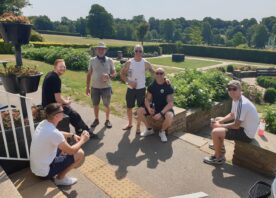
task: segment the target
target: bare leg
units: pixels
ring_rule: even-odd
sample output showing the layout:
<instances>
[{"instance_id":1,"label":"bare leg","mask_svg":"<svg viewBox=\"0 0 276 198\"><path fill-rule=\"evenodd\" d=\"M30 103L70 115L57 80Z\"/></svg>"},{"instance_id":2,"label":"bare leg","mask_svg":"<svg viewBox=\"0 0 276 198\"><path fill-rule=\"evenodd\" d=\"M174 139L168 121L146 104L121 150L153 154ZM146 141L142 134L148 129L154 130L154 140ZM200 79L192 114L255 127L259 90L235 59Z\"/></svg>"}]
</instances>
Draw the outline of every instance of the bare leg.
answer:
<instances>
[{"instance_id":1,"label":"bare leg","mask_svg":"<svg viewBox=\"0 0 276 198\"><path fill-rule=\"evenodd\" d=\"M99 119L99 106L98 105L93 107L94 109L95 119Z\"/></svg>"},{"instance_id":2,"label":"bare leg","mask_svg":"<svg viewBox=\"0 0 276 198\"><path fill-rule=\"evenodd\" d=\"M163 123L162 124L162 131L164 131L168 129L171 125L173 121L173 116L174 116L172 112L167 112L165 115L165 119Z\"/></svg>"},{"instance_id":3,"label":"bare leg","mask_svg":"<svg viewBox=\"0 0 276 198\"><path fill-rule=\"evenodd\" d=\"M149 125L145 116L145 112L146 114L144 107L143 109L142 107L137 110L138 118L139 121L140 119L140 123L142 121L148 129L149 127L150 129L150 125Z\"/></svg>"},{"instance_id":4,"label":"bare leg","mask_svg":"<svg viewBox=\"0 0 276 198\"><path fill-rule=\"evenodd\" d=\"M63 179L68 172L75 168L76 168L80 167L83 163L85 158L84 157L84 152L81 148L75 155L74 153L74 158L75 162L68 167L57 175L57 179Z\"/></svg>"},{"instance_id":5,"label":"bare leg","mask_svg":"<svg viewBox=\"0 0 276 198\"><path fill-rule=\"evenodd\" d=\"M105 106L106 120L109 120L110 111L110 107L109 106Z\"/></svg>"},{"instance_id":6,"label":"bare leg","mask_svg":"<svg viewBox=\"0 0 276 198\"><path fill-rule=\"evenodd\" d=\"M132 108L127 108L128 124L128 126L132 126Z\"/></svg>"},{"instance_id":7,"label":"bare leg","mask_svg":"<svg viewBox=\"0 0 276 198\"><path fill-rule=\"evenodd\" d=\"M221 149L222 149L224 141L226 130L225 132L225 128L216 128L214 129L213 129L212 133L212 137L214 145L215 153L216 158L218 158L222 157Z\"/></svg>"}]
</instances>

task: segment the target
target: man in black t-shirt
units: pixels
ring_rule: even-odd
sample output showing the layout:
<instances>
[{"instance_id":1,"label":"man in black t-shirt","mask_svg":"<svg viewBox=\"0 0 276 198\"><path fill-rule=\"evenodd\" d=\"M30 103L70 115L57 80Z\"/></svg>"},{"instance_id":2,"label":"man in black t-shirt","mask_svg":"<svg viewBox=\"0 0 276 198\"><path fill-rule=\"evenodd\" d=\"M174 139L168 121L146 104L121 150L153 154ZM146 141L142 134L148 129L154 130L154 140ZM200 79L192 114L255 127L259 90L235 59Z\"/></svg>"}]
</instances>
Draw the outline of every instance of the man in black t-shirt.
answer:
<instances>
[{"instance_id":1,"label":"man in black t-shirt","mask_svg":"<svg viewBox=\"0 0 276 198\"><path fill-rule=\"evenodd\" d=\"M71 102L70 98L66 99L63 98L61 94L61 80L59 76L63 75L65 73L66 67L65 63L63 59L57 59L54 64L54 71L49 72L46 76L43 83L42 88L42 106L45 107L49 104L52 103L59 103L63 105L64 113L65 114L69 116L70 123L74 126L76 133L76 134L80 135L84 130L89 131L89 127L85 124L80 115L70 106ZM97 135L96 135L91 132L90 133L90 137L93 138L97 138Z\"/></svg>"},{"instance_id":2,"label":"man in black t-shirt","mask_svg":"<svg viewBox=\"0 0 276 198\"><path fill-rule=\"evenodd\" d=\"M166 83L165 78L165 73L162 68L158 68L155 72L155 81L148 87L146 96L145 101L145 107L138 108L138 119L141 119L147 127L146 131L142 132L140 135L143 137L153 134L154 132L152 128L148 122L146 116L151 116L154 121L163 120L162 125L161 131L159 133L162 142L167 142L167 139L165 131L171 126L173 119L174 115L173 108L173 96L174 90L171 85Z\"/></svg>"}]
</instances>

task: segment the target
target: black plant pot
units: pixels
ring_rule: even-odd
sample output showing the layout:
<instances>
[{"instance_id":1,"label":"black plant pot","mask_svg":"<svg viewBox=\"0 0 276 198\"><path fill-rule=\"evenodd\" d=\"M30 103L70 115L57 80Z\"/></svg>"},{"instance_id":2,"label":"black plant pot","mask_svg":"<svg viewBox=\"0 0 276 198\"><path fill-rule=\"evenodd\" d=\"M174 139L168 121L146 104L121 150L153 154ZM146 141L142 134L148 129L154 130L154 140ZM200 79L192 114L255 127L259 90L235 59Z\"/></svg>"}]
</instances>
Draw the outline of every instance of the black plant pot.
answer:
<instances>
[{"instance_id":1,"label":"black plant pot","mask_svg":"<svg viewBox=\"0 0 276 198\"><path fill-rule=\"evenodd\" d=\"M8 42L14 44L12 45L17 45L28 44L30 39L32 25L28 24L10 23L0 23L0 33L2 36L5 42Z\"/></svg>"},{"instance_id":2,"label":"black plant pot","mask_svg":"<svg viewBox=\"0 0 276 198\"><path fill-rule=\"evenodd\" d=\"M43 74L44 73L40 73L40 74L29 76L24 76L16 77L15 75L5 76L0 76L2 80L3 85L6 91L15 94L24 92L25 93L29 93L36 92L38 88L40 79Z\"/></svg>"}]
</instances>

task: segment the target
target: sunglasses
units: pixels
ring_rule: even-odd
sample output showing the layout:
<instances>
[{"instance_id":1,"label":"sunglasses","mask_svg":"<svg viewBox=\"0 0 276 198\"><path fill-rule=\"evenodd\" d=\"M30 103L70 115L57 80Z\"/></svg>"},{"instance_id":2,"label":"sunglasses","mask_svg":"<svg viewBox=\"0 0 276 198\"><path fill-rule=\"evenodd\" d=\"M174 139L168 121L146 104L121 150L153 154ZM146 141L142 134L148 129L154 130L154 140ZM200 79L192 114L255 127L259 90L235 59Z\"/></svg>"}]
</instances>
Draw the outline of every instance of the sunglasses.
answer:
<instances>
[{"instance_id":1,"label":"sunglasses","mask_svg":"<svg viewBox=\"0 0 276 198\"><path fill-rule=\"evenodd\" d=\"M231 88L231 87L226 88L229 90L227 91L237 91L237 88L235 87Z\"/></svg>"},{"instance_id":2,"label":"sunglasses","mask_svg":"<svg viewBox=\"0 0 276 198\"><path fill-rule=\"evenodd\" d=\"M142 53L144 51L140 50L135 50L135 53Z\"/></svg>"},{"instance_id":3,"label":"sunglasses","mask_svg":"<svg viewBox=\"0 0 276 198\"><path fill-rule=\"evenodd\" d=\"M157 72L154 74L159 75L163 75L165 73L163 72Z\"/></svg>"}]
</instances>

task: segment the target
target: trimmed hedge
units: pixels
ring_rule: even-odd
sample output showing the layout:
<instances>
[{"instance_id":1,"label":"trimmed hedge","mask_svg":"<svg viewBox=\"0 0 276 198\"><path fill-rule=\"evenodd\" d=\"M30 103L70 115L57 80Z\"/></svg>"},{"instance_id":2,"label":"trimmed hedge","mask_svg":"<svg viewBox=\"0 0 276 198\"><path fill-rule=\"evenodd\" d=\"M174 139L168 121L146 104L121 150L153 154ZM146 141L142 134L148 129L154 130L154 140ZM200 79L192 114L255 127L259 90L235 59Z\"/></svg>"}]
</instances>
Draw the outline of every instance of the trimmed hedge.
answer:
<instances>
[{"instance_id":1,"label":"trimmed hedge","mask_svg":"<svg viewBox=\"0 0 276 198\"><path fill-rule=\"evenodd\" d=\"M79 33L74 33L62 32L47 30L35 30L38 32L42 34L49 34L58 35L73 36L81 36L81 34Z\"/></svg>"},{"instance_id":2,"label":"trimmed hedge","mask_svg":"<svg viewBox=\"0 0 276 198\"><path fill-rule=\"evenodd\" d=\"M265 88L267 88L271 87L276 89L276 77L266 76L261 76L257 77L257 83L261 86Z\"/></svg>"},{"instance_id":3,"label":"trimmed hedge","mask_svg":"<svg viewBox=\"0 0 276 198\"><path fill-rule=\"evenodd\" d=\"M262 50L248 49L228 48L224 47L202 46L184 45L180 46L180 47L175 44L160 44L160 48L161 46L164 54L179 53L183 53L187 55L194 56L217 58L236 60L244 61L257 62L263 63L276 64L276 52Z\"/></svg>"},{"instance_id":4,"label":"trimmed hedge","mask_svg":"<svg viewBox=\"0 0 276 198\"><path fill-rule=\"evenodd\" d=\"M13 46L11 44L7 43L3 42L5 41L0 41L0 54L13 54Z\"/></svg>"},{"instance_id":5,"label":"trimmed hedge","mask_svg":"<svg viewBox=\"0 0 276 198\"><path fill-rule=\"evenodd\" d=\"M272 104L275 103L276 99L276 89L272 88L268 88L268 90L267 88L264 94L264 101Z\"/></svg>"},{"instance_id":6,"label":"trimmed hedge","mask_svg":"<svg viewBox=\"0 0 276 198\"><path fill-rule=\"evenodd\" d=\"M88 44L66 44L62 43L50 42L30 42L29 46L32 46L36 48L47 47L53 47L51 46L58 47L74 48L88 48L92 46Z\"/></svg>"}]
</instances>

